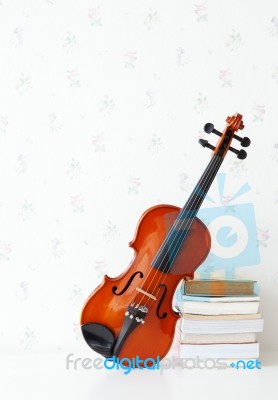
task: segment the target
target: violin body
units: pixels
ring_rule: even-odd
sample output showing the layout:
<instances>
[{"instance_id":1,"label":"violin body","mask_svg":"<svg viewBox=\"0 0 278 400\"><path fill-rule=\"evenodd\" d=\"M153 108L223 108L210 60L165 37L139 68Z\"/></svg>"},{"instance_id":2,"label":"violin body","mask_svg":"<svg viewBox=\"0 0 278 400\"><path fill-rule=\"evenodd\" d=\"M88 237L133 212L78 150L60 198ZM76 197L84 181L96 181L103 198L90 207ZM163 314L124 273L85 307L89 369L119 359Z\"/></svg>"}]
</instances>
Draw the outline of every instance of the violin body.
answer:
<instances>
[{"instance_id":1,"label":"violin body","mask_svg":"<svg viewBox=\"0 0 278 400\"><path fill-rule=\"evenodd\" d=\"M151 267L151 262L180 212L180 208L168 205L159 205L151 208L144 213L138 224L134 239L128 244L136 252L130 265L120 276L113 278L105 276L102 284L95 289L85 304L81 316L81 326L87 328L83 334L86 341L92 348L107 357L114 355L113 351L114 341L119 335L124 322L127 307L134 299L138 302L144 297L143 293L136 290L139 286L148 293L157 293L156 300L151 298L151 303L143 325L139 324L129 336L124 341L120 350L116 355L121 359L127 357L131 359L138 356L143 360L150 357L154 359L159 355L161 359L166 355L170 348L173 340L176 323L179 318L179 314L173 310L172 303L176 287L185 276L184 270L186 269L188 278L193 279L194 272L207 256L210 249L210 234L205 225L196 217L192 224L187 239L182 246L170 272L166 274ZM102 327L108 328L113 335L109 343L105 343L105 337L106 333L102 331ZM161 283L162 285L159 289L155 290ZM151 281L154 274L156 278Z\"/></svg>"}]
</instances>

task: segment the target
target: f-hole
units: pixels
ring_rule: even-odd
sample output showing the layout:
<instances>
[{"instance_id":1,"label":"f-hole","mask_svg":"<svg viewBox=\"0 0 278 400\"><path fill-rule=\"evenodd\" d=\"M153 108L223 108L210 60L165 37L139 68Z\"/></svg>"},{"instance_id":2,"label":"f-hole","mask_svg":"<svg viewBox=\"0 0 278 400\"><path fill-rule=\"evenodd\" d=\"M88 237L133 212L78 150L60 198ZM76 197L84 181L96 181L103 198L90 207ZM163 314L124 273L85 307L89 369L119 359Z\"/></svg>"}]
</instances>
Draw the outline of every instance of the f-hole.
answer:
<instances>
[{"instance_id":1,"label":"f-hole","mask_svg":"<svg viewBox=\"0 0 278 400\"><path fill-rule=\"evenodd\" d=\"M119 296L126 292L126 291L130 286L136 275L139 274L140 278L143 278L144 275L143 274L141 271L136 271L138 272L133 273L122 290L118 293L117 292L118 287L117 286L113 286L112 288L112 292L117 296Z\"/></svg>"},{"instance_id":2,"label":"f-hole","mask_svg":"<svg viewBox=\"0 0 278 400\"><path fill-rule=\"evenodd\" d=\"M160 299L156 310L156 314L159 319L163 319L167 316L167 312L163 312L161 316L160 312L160 308L163 302L167 292L167 286L165 284L161 284L160 283L159 288L163 288L164 290L162 295Z\"/></svg>"}]
</instances>

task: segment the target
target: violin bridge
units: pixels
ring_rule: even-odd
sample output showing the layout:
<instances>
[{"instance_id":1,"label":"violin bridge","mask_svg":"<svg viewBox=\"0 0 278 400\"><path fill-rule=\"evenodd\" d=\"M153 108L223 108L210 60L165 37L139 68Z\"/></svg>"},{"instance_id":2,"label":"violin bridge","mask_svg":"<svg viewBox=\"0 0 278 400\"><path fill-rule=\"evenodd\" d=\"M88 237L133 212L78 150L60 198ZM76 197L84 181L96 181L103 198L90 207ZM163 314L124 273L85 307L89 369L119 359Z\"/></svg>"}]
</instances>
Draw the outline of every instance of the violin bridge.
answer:
<instances>
[{"instance_id":1,"label":"violin bridge","mask_svg":"<svg viewBox=\"0 0 278 400\"><path fill-rule=\"evenodd\" d=\"M157 300L157 298L151 294L138 287L137 286L136 290L141 293L142 293L147 296L154 300Z\"/></svg>"}]
</instances>

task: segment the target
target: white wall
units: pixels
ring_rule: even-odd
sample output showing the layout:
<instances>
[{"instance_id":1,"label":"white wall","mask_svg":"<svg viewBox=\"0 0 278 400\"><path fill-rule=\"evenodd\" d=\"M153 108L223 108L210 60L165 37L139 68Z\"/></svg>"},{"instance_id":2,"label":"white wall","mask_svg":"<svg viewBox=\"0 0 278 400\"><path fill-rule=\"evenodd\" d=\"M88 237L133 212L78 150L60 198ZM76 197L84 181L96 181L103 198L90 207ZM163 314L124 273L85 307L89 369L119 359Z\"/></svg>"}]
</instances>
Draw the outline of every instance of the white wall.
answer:
<instances>
[{"instance_id":1,"label":"white wall","mask_svg":"<svg viewBox=\"0 0 278 400\"><path fill-rule=\"evenodd\" d=\"M84 301L106 273L114 277L123 271L133 254L126 244L132 239L138 219L147 207L161 203L183 205L210 158L210 151L204 149L197 143L205 123L211 120L220 131L224 128L226 116L238 112L244 114L245 134L253 140L246 159L242 163L229 153L221 169L226 175L225 195L230 196L247 181L252 190L238 201L254 203L261 259L261 265L242 269L250 279L258 279L261 292L261 310L265 318L265 331L260 340L264 349L277 349L278 325L276 316L278 275L277 257L278 157L277 116L278 92L278 1L153 1L84 1L32 0L28 1L0 0L0 49L1 53L0 80L0 207L0 302L1 306L0 343L2 352L28 352L85 349L86 345L80 335L79 316Z\"/></svg>"}]
</instances>

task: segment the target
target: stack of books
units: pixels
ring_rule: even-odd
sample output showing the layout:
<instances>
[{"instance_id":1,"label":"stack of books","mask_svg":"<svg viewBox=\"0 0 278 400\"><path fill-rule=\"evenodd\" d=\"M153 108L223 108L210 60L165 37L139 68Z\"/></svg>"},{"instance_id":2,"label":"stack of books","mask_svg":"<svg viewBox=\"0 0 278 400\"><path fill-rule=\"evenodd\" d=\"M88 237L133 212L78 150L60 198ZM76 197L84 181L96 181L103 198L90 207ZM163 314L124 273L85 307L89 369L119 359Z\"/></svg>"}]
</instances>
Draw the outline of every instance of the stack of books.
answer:
<instances>
[{"instance_id":1,"label":"stack of books","mask_svg":"<svg viewBox=\"0 0 278 400\"><path fill-rule=\"evenodd\" d=\"M176 294L176 306L182 315L180 323L178 326L178 334L180 345L180 357L185 358L191 357L210 358L243 359L253 359L259 357L259 344L256 338L256 332L263 332L263 320L262 316L259 312L259 303L258 286L255 281L247 280L197 280L187 281L185 280Z\"/></svg>"}]
</instances>

